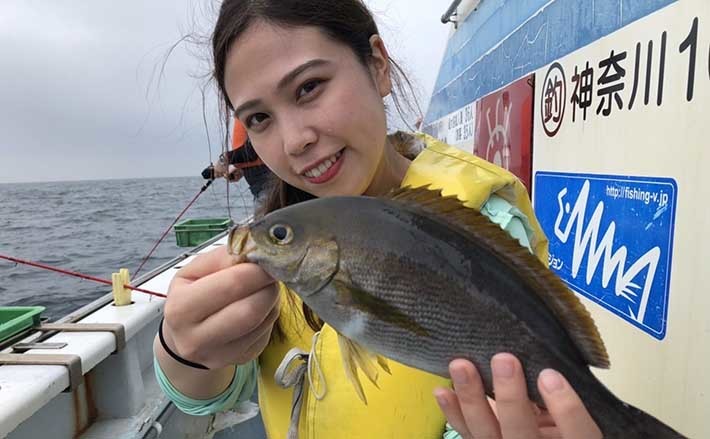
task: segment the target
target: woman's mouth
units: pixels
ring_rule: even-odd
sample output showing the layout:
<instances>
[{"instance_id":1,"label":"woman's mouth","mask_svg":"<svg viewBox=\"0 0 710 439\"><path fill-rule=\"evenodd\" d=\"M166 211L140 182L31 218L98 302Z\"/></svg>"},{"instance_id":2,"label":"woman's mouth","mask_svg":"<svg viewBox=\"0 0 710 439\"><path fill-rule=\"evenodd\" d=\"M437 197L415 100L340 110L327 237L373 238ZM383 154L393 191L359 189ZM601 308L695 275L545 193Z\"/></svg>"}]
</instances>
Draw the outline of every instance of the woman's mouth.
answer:
<instances>
[{"instance_id":1,"label":"woman's mouth","mask_svg":"<svg viewBox=\"0 0 710 439\"><path fill-rule=\"evenodd\" d=\"M338 173L342 163L343 150L341 150L324 160L317 165L302 173L310 183L317 184L322 184L332 179Z\"/></svg>"}]
</instances>

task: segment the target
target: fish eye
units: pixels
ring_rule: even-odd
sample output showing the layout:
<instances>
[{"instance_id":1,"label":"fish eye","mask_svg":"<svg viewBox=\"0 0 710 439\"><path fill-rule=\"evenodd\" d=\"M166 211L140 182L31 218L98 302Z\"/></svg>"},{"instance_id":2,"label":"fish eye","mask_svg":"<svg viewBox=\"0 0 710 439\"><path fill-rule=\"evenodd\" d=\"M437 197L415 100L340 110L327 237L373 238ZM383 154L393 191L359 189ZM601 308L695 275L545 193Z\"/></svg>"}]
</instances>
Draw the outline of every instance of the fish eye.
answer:
<instances>
[{"instance_id":1,"label":"fish eye","mask_svg":"<svg viewBox=\"0 0 710 439\"><path fill-rule=\"evenodd\" d=\"M281 245L285 245L290 243L293 239L293 234L292 230L289 226L285 225L278 224L271 227L269 231L269 234L274 243Z\"/></svg>"}]
</instances>

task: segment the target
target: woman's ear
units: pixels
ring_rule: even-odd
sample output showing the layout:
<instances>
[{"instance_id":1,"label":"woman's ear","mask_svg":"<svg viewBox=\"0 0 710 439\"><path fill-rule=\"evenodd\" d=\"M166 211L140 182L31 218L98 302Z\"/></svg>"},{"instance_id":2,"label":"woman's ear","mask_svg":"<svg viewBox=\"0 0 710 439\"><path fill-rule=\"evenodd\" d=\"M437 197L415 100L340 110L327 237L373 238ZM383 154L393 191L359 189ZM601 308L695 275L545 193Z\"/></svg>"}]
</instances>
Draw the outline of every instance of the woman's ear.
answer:
<instances>
[{"instance_id":1,"label":"woman's ear","mask_svg":"<svg viewBox=\"0 0 710 439\"><path fill-rule=\"evenodd\" d=\"M383 98L389 95L392 90L391 71L388 52L387 51L384 42L380 36L376 34L370 37L369 41L371 46L372 54L370 62L370 70L379 93Z\"/></svg>"}]
</instances>

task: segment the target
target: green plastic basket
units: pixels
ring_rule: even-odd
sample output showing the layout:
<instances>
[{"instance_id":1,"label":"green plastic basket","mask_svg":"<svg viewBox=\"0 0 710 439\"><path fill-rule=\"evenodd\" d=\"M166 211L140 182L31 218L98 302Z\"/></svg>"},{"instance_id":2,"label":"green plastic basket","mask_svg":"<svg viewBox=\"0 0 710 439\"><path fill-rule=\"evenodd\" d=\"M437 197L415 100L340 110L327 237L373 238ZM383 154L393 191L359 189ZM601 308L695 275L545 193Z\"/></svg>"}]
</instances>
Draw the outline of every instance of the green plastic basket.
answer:
<instances>
[{"instance_id":1,"label":"green plastic basket","mask_svg":"<svg viewBox=\"0 0 710 439\"><path fill-rule=\"evenodd\" d=\"M177 244L180 247L193 247L201 244L229 228L233 224L229 218L214 218L212 219L192 219L186 220L174 226Z\"/></svg>"},{"instance_id":2,"label":"green plastic basket","mask_svg":"<svg viewBox=\"0 0 710 439\"><path fill-rule=\"evenodd\" d=\"M31 307L0 307L0 342L5 340L28 328L32 327L40 322L40 315L45 309L45 307L39 306L33 306Z\"/></svg>"}]
</instances>

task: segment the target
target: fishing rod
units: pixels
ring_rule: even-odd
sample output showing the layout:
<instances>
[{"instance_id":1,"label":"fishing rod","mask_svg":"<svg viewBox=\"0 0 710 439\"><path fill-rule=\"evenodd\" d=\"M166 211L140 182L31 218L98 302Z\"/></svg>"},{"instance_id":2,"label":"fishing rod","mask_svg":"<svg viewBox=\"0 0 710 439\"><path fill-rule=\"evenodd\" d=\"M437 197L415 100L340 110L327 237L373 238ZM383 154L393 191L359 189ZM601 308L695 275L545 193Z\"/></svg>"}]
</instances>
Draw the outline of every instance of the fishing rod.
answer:
<instances>
[{"instance_id":1,"label":"fishing rod","mask_svg":"<svg viewBox=\"0 0 710 439\"><path fill-rule=\"evenodd\" d=\"M138 268L134 273L133 278L135 279L145 264L155 251L164 238L165 238L172 228L180 219L185 213L196 201L203 192L213 183L214 179L211 179L206 182L192 200L182 211L175 219L156 242L153 247L148 254L142 261Z\"/></svg>"},{"instance_id":2,"label":"fishing rod","mask_svg":"<svg viewBox=\"0 0 710 439\"><path fill-rule=\"evenodd\" d=\"M114 285L111 281L76 272L55 267L36 262L13 257L0 254L0 259L2 259L17 263L60 273L108 285ZM150 295L165 298L168 296L167 295L143 289L126 284L122 287L132 290L144 293Z\"/></svg>"},{"instance_id":3,"label":"fishing rod","mask_svg":"<svg viewBox=\"0 0 710 439\"><path fill-rule=\"evenodd\" d=\"M138 268L134 273L133 278L135 279L145 264L153 254L159 245L165 238L172 228L195 202L204 191L215 181L214 176L206 182L195 196L175 219L167 228L162 235L156 242L145 258L142 261ZM244 163L239 163L232 165L239 169L262 165L264 163L259 159ZM229 186L227 186L227 195L228 203L227 207L229 212L229 218L232 219L231 211L229 203Z\"/></svg>"}]
</instances>

